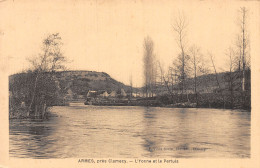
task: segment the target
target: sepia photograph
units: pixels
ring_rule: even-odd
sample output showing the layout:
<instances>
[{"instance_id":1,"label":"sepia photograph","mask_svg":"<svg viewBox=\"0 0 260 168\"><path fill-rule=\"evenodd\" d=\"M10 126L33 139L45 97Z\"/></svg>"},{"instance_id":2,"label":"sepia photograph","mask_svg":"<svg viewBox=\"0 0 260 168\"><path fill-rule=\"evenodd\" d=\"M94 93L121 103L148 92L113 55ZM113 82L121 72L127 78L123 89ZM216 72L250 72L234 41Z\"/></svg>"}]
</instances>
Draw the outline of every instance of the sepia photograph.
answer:
<instances>
[{"instance_id":1,"label":"sepia photograph","mask_svg":"<svg viewBox=\"0 0 260 168\"><path fill-rule=\"evenodd\" d=\"M114 0L109 1L99 0L65 0L59 1L1 0L0 5L0 35L1 101L2 131L4 138L3 151L6 147L6 160L0 163L4 167L27 167L15 163L15 159L19 162L34 161L58 160L62 159L65 161L73 159L74 164L86 166L113 166L113 164L144 167L148 164L171 166L179 166L188 159L228 159L237 160L244 159L252 164L251 159L259 158L258 146L253 145L257 136L259 124L251 116L257 117L257 102L255 107L252 95L260 91L254 87L257 81L260 28L260 1L207 1L133 0L126 1Z\"/></svg>"}]
</instances>

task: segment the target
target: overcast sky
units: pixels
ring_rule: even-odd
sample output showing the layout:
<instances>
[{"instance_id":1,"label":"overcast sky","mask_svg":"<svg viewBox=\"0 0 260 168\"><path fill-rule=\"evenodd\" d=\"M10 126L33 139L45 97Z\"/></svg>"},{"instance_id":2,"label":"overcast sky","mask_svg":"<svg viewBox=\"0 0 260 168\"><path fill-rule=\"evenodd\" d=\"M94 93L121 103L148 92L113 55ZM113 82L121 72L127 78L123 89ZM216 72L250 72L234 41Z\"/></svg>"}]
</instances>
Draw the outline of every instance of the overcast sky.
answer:
<instances>
[{"instance_id":1,"label":"overcast sky","mask_svg":"<svg viewBox=\"0 0 260 168\"><path fill-rule=\"evenodd\" d=\"M134 87L143 85L143 39L148 35L153 39L155 47L156 58L159 59L166 68L180 52L176 42L176 35L172 28L174 20L180 12L185 15L188 22L187 39L189 46L195 44L200 47L203 53L212 52L215 57L216 64L219 71L225 70L226 63L228 58L225 57L225 50L234 44L238 31L237 21L239 8L243 6L247 7L249 11L249 27L251 44L252 51L257 42L254 38L259 37L259 1L238 1L234 2L226 1L152 1L145 0L141 1L118 1L114 0L108 1L103 1L99 0L95 1L30 1L5 1L0 3L0 42L1 70L4 70L11 74L27 69L29 65L26 59L36 55L40 52L42 41L48 34L59 32L63 40L63 47L64 55L69 59L73 61L67 65L69 69L76 70L83 70L102 71L107 73L117 80L129 85L129 79L132 73ZM255 57L254 52L252 52L250 57Z\"/></svg>"}]
</instances>

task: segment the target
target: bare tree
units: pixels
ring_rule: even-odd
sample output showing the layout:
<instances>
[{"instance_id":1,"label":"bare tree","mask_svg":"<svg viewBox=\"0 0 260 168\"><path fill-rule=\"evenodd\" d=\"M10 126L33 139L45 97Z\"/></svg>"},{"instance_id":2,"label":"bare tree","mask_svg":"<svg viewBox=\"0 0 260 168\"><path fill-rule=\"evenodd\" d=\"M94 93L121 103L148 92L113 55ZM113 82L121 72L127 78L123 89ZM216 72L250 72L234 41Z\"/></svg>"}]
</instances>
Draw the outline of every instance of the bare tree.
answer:
<instances>
[{"instance_id":1,"label":"bare tree","mask_svg":"<svg viewBox=\"0 0 260 168\"><path fill-rule=\"evenodd\" d=\"M183 16L185 15L179 15L179 17L175 19L175 21L173 25L173 30L176 32L177 36L176 40L181 51L180 55L177 58L174 63L177 68L176 68L179 72L179 81L181 88L180 87L183 100L183 96L185 89L186 91L185 82L185 81L188 75L187 70L187 66L189 57L186 52L187 44L186 40L186 36L187 22L185 17Z\"/></svg>"},{"instance_id":2,"label":"bare tree","mask_svg":"<svg viewBox=\"0 0 260 168\"><path fill-rule=\"evenodd\" d=\"M49 74L53 79L55 71L63 69L64 67L63 63L65 62L65 58L62 53L61 50L61 44L62 46L60 34L58 33L54 34L52 34L47 36L43 41L42 51L43 52L38 55L39 56L29 60L31 62L33 69L32 69L36 74L34 85L32 93L32 98L29 105L27 113L28 117L29 116L32 109L31 108L34 102L36 105L36 113L37 111L37 104L35 101L36 96L43 98L41 97L45 95L40 95L40 93L37 89L38 86L40 82L38 81L47 73L51 73Z\"/></svg>"},{"instance_id":3,"label":"bare tree","mask_svg":"<svg viewBox=\"0 0 260 168\"><path fill-rule=\"evenodd\" d=\"M221 94L221 95L223 102L223 106L225 109L225 99L223 93L223 89L222 89L218 78L218 74L215 66L213 55L210 53L209 53L212 65L213 68L215 73L215 77L219 90L219 91Z\"/></svg>"},{"instance_id":4,"label":"bare tree","mask_svg":"<svg viewBox=\"0 0 260 168\"><path fill-rule=\"evenodd\" d=\"M145 78L144 84L146 97L153 97L154 91L155 82L156 76L155 59L154 48L154 44L152 40L148 35L144 40L144 46L143 44L144 50L144 55L143 59L144 65L144 80Z\"/></svg>"},{"instance_id":5,"label":"bare tree","mask_svg":"<svg viewBox=\"0 0 260 168\"><path fill-rule=\"evenodd\" d=\"M242 62L242 43L241 45L242 40L241 40L240 36L237 36L236 44L235 44L237 48L236 53L235 51L236 56L236 60L237 60L235 63L235 64L237 71L239 71L241 74L241 70L242 64L241 66ZM242 80L241 82L241 89L242 87Z\"/></svg>"},{"instance_id":6,"label":"bare tree","mask_svg":"<svg viewBox=\"0 0 260 168\"><path fill-rule=\"evenodd\" d=\"M132 75L131 73L130 80L130 101L132 99L133 95L133 84L132 79Z\"/></svg>"},{"instance_id":7,"label":"bare tree","mask_svg":"<svg viewBox=\"0 0 260 168\"><path fill-rule=\"evenodd\" d=\"M178 83L179 89L181 93L181 100L184 101L184 96L186 93L187 99L189 101L187 89L188 89L188 83L186 81L190 76L191 69L190 62L190 56L187 54L185 54L183 58L182 54L179 54L177 58L175 58L174 62L173 60L173 64L172 68L174 71L174 76L176 76L176 79Z\"/></svg>"},{"instance_id":8,"label":"bare tree","mask_svg":"<svg viewBox=\"0 0 260 168\"><path fill-rule=\"evenodd\" d=\"M169 82L166 78L162 67L160 62L158 61L157 60L158 67L159 65L161 80L162 78L162 83L164 83L164 85L166 88L168 92L172 99L174 98L173 92L171 90L169 86Z\"/></svg>"},{"instance_id":9,"label":"bare tree","mask_svg":"<svg viewBox=\"0 0 260 168\"><path fill-rule=\"evenodd\" d=\"M234 90L236 77L236 73L234 71L234 60L235 62L234 55L234 51L230 46L229 49L228 49L226 54L229 58L228 65L229 63L229 71L227 75L229 76L227 78L228 82L228 86L230 87L228 87L230 92L231 108L233 108L234 104Z\"/></svg>"},{"instance_id":10,"label":"bare tree","mask_svg":"<svg viewBox=\"0 0 260 168\"><path fill-rule=\"evenodd\" d=\"M238 45L240 49L241 53L240 58L242 59L240 60L242 65L242 91L245 91L245 79L246 79L245 75L247 57L250 55L249 52L249 38L247 30L247 23L248 15L248 11L245 7L241 7L239 11L240 15L239 23L240 31L238 41ZM240 64L239 65L240 67Z\"/></svg>"},{"instance_id":11,"label":"bare tree","mask_svg":"<svg viewBox=\"0 0 260 168\"><path fill-rule=\"evenodd\" d=\"M196 98L196 102L198 106L198 101L197 84L197 78L200 66L201 68L202 66L202 53L201 55L200 50L197 46L193 45L190 49L189 51L191 59L190 59L191 61L193 74L194 80L194 91Z\"/></svg>"},{"instance_id":12,"label":"bare tree","mask_svg":"<svg viewBox=\"0 0 260 168\"><path fill-rule=\"evenodd\" d=\"M235 86L239 85L238 86L241 96L241 100L240 100L243 106L245 106L246 99L245 101L245 99L246 95L250 96L250 90L249 92L250 84L250 56L250 42L248 30L248 11L245 7L241 7L238 12L239 14L238 21L239 31L236 42L236 48L235 52L236 56L233 58L236 60L233 64L234 69L236 72L236 74L240 80L240 82L236 81Z\"/></svg>"},{"instance_id":13,"label":"bare tree","mask_svg":"<svg viewBox=\"0 0 260 168\"><path fill-rule=\"evenodd\" d=\"M209 88L210 88L210 83L211 79L209 74L211 73L210 69L207 64L203 61L202 61L200 65L198 67L198 71L200 74L205 76L204 80L203 81L199 81L201 82L197 84L200 85L204 86L203 87L203 90L207 92L205 93L209 93L211 92ZM208 95L204 96L206 97L208 104L209 109L211 106L210 100L210 96L206 96Z\"/></svg>"}]
</instances>

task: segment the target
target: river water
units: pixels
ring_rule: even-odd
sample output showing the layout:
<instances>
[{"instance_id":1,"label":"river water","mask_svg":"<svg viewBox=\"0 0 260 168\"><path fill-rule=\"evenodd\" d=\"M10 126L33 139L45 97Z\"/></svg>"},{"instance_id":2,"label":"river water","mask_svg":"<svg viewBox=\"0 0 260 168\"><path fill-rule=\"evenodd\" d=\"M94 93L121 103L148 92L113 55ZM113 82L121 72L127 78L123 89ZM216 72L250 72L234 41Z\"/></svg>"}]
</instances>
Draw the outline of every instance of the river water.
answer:
<instances>
[{"instance_id":1,"label":"river water","mask_svg":"<svg viewBox=\"0 0 260 168\"><path fill-rule=\"evenodd\" d=\"M10 120L10 130L9 137L10 141L9 150L10 157L29 158L81 158L85 157L98 158L156 158L202 158L206 157L211 158L246 158L250 157L250 123L251 113L235 110L209 109L197 109L167 108L153 107L149 108L143 107L116 107L82 106L71 106L53 107L51 110L54 116L46 120Z\"/></svg>"}]
</instances>

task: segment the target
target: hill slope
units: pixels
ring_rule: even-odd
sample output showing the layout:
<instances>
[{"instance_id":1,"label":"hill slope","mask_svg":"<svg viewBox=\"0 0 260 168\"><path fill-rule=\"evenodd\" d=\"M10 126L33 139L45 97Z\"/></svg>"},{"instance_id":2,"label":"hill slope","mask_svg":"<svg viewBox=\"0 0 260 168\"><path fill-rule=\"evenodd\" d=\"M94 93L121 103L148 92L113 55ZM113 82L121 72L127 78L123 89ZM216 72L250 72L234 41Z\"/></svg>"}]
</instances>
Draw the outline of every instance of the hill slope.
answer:
<instances>
[{"instance_id":1,"label":"hill slope","mask_svg":"<svg viewBox=\"0 0 260 168\"><path fill-rule=\"evenodd\" d=\"M62 90L66 91L66 90L70 89L75 93L79 95L86 95L89 90L101 90L112 91L116 91L122 88L125 90L129 90L131 86L127 86L122 83L117 81L109 76L108 74L104 72L86 71L64 71L60 72L57 72L56 76L60 86Z\"/></svg>"},{"instance_id":2,"label":"hill slope","mask_svg":"<svg viewBox=\"0 0 260 168\"><path fill-rule=\"evenodd\" d=\"M117 81L109 76L108 74L104 72L86 71L59 71L61 72L56 72L56 83L58 84L61 93L65 94L70 90L74 93L72 94L81 95L86 95L89 90L101 90L112 91L116 91L122 88L126 91L130 90L130 86L127 86L122 83ZM27 73L20 73L9 76L9 83L11 86L16 77L25 78L27 74Z\"/></svg>"},{"instance_id":3,"label":"hill slope","mask_svg":"<svg viewBox=\"0 0 260 168\"><path fill-rule=\"evenodd\" d=\"M228 91L230 86L230 82L229 84L230 73L228 72L221 72L217 74L217 78L220 86L220 90L216 79L216 74L209 74L197 76L197 92L200 93L211 93L221 91L219 90ZM238 72L232 72L231 77L232 77L234 90L238 90L241 85L241 74L239 77ZM188 93L194 93L194 78L189 78L185 80L186 89ZM181 86L180 85L173 83L173 86L169 81L168 86L171 91L175 93L179 93L182 91L180 90ZM157 85L157 93L162 94L166 94L168 93L168 89L165 84L164 82L163 85ZM250 71L246 71L245 88L246 90L250 90Z\"/></svg>"}]
</instances>

